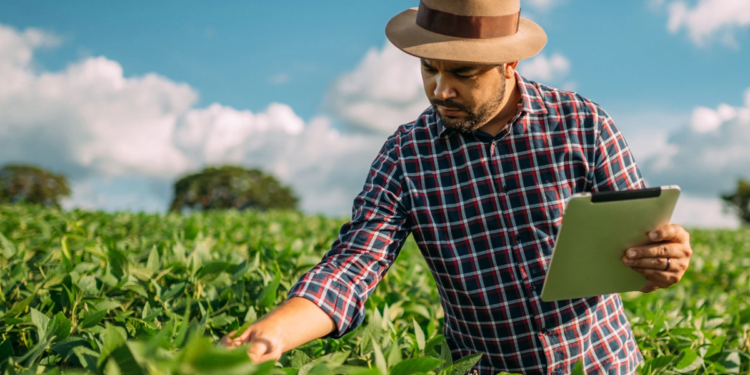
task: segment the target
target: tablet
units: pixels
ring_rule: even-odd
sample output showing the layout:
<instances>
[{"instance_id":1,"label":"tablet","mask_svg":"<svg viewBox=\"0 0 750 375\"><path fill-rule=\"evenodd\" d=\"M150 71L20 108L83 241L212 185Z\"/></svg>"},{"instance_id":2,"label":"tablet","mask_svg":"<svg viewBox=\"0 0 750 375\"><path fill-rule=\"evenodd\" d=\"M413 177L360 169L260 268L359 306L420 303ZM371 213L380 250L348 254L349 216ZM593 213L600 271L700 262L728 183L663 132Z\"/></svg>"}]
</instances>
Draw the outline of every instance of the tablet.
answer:
<instances>
[{"instance_id":1,"label":"tablet","mask_svg":"<svg viewBox=\"0 0 750 375\"><path fill-rule=\"evenodd\" d=\"M571 196L565 209L562 224L558 234L544 284L541 297L544 302L587 297L640 290L644 287L647 281L645 276L641 275L622 263L622 257L627 248L651 243L647 235L651 231L669 223L680 193L679 186L662 186L662 187L612 192L593 193L582 193Z\"/></svg>"}]
</instances>

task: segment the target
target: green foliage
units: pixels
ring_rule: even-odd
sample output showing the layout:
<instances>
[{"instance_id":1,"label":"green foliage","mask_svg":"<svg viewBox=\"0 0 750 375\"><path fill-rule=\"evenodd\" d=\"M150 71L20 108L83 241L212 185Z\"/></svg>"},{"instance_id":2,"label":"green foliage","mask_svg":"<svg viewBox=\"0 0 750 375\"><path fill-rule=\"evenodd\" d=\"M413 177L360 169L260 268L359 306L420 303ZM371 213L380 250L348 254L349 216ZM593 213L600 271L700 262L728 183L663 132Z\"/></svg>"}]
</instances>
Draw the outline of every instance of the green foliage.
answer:
<instances>
[{"instance_id":1,"label":"green foliage","mask_svg":"<svg viewBox=\"0 0 750 375\"><path fill-rule=\"evenodd\" d=\"M67 180L65 176L56 174L37 167L25 165L6 165L0 171L0 204L7 203L14 204L18 203L35 204L51 207L60 208L60 198L69 196L71 192L68 186Z\"/></svg>"},{"instance_id":2,"label":"green foliage","mask_svg":"<svg viewBox=\"0 0 750 375\"><path fill-rule=\"evenodd\" d=\"M209 374L253 374L316 375L320 374L403 375L417 374L460 375L471 369L483 354L477 353L454 361L442 336L443 314L432 277L414 243L409 241L383 281L367 301L368 315L363 326L341 339L318 339L286 354L275 364L252 365L243 347L232 352L215 345L223 335L257 319L283 300L298 277L315 264L331 245L343 221L280 211L208 212L186 216L51 210L33 206L0 206L0 373ZM684 279L675 287L649 294L634 293L622 295L626 311L645 359L641 374L694 373L701 374L750 373L750 258L750 230L735 231L691 231L695 257ZM573 372L583 373L580 363Z\"/></svg>"},{"instance_id":3,"label":"green foliage","mask_svg":"<svg viewBox=\"0 0 750 375\"><path fill-rule=\"evenodd\" d=\"M275 209L295 209L298 201L290 187L284 186L275 178L256 169L246 169L235 166L223 166L218 168L209 167L200 172L186 176L177 181L174 186L174 197L170 207L170 211L179 212L185 209L192 210L205 210L234 208L239 210L250 209L264 210Z\"/></svg>"},{"instance_id":4,"label":"green foliage","mask_svg":"<svg viewBox=\"0 0 750 375\"><path fill-rule=\"evenodd\" d=\"M722 195L722 198L745 224L750 224L750 182L740 179L738 182L736 191L730 194Z\"/></svg>"},{"instance_id":5,"label":"green foliage","mask_svg":"<svg viewBox=\"0 0 750 375\"><path fill-rule=\"evenodd\" d=\"M642 352L646 360L642 374L682 373L717 374L747 374L750 370L750 251L750 230L693 230L690 235L694 253L690 267L681 281L671 288L647 294L635 293L623 294L625 308Z\"/></svg>"}]
</instances>

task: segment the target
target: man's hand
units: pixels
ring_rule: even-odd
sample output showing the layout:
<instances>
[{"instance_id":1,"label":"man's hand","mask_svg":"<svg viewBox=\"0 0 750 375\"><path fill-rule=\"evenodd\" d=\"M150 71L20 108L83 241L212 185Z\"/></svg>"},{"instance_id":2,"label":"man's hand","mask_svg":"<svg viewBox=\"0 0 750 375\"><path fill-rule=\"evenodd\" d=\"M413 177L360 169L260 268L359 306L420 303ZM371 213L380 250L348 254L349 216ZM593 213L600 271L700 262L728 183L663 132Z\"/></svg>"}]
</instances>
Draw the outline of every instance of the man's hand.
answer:
<instances>
[{"instance_id":1,"label":"man's hand","mask_svg":"<svg viewBox=\"0 0 750 375\"><path fill-rule=\"evenodd\" d=\"M282 356L284 346L279 332L268 332L268 330L258 324L254 324L250 326L236 338L232 338L236 332L232 331L221 339L221 344L225 347L231 349L241 346L249 343L248 354L252 362L258 364L271 360L276 361Z\"/></svg>"},{"instance_id":2,"label":"man's hand","mask_svg":"<svg viewBox=\"0 0 750 375\"><path fill-rule=\"evenodd\" d=\"M286 301L260 320L252 324L236 338L232 338L235 332L231 332L221 340L221 344L230 349L249 343L248 354L253 363L257 364L271 360L278 360L283 353L310 341L324 336L333 332L336 327L335 323L329 315L311 301L301 297L293 297Z\"/></svg>"},{"instance_id":3,"label":"man's hand","mask_svg":"<svg viewBox=\"0 0 750 375\"><path fill-rule=\"evenodd\" d=\"M649 233L652 244L627 249L622 259L624 264L647 277L648 282L641 292L647 293L663 288L667 288L680 281L689 266L689 261L692 254L692 249L690 245L688 232L678 225L670 224L657 229Z\"/></svg>"}]
</instances>

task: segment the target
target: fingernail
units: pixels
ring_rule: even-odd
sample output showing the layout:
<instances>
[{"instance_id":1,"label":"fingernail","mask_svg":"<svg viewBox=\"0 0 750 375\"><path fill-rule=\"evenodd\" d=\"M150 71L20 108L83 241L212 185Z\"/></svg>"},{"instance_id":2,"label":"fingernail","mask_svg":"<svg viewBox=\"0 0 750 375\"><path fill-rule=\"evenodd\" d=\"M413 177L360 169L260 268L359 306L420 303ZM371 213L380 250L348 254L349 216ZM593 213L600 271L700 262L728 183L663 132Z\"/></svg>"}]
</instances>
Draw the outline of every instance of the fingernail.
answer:
<instances>
[{"instance_id":1,"label":"fingernail","mask_svg":"<svg viewBox=\"0 0 750 375\"><path fill-rule=\"evenodd\" d=\"M628 257L633 258L636 256L636 251L634 250L629 250L627 253Z\"/></svg>"},{"instance_id":2,"label":"fingernail","mask_svg":"<svg viewBox=\"0 0 750 375\"><path fill-rule=\"evenodd\" d=\"M659 235L655 232L651 232L649 235L650 239L653 240L657 240L658 236Z\"/></svg>"}]
</instances>

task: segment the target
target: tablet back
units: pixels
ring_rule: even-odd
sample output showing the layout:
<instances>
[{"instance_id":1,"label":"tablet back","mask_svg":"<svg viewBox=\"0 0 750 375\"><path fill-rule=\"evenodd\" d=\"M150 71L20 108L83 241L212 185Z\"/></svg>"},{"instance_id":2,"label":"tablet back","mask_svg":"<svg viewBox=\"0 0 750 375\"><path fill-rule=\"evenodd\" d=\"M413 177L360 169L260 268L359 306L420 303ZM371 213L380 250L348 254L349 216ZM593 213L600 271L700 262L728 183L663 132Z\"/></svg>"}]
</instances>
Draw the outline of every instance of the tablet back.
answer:
<instances>
[{"instance_id":1,"label":"tablet back","mask_svg":"<svg viewBox=\"0 0 750 375\"><path fill-rule=\"evenodd\" d=\"M542 301L563 300L639 290L645 286L646 278L623 264L621 260L625 250L631 247L650 243L647 233L669 223L680 192L678 186L666 186L658 188L590 194L586 193L573 195L568 202L547 273L542 293Z\"/></svg>"}]
</instances>

